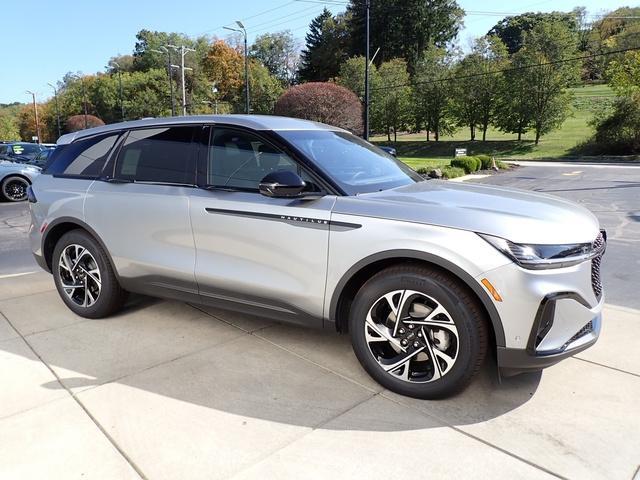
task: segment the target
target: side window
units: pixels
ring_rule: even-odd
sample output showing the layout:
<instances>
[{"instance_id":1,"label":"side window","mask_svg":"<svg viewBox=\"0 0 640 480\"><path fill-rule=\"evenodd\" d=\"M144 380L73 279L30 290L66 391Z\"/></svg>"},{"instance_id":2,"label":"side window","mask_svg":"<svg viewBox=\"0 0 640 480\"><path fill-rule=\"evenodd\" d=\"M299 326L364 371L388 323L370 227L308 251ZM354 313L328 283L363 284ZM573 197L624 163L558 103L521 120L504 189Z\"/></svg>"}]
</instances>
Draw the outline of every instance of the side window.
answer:
<instances>
[{"instance_id":1,"label":"side window","mask_svg":"<svg viewBox=\"0 0 640 480\"><path fill-rule=\"evenodd\" d=\"M67 145L57 146L49 160L45 173L56 175L79 177L94 178L98 177L101 173L110 151L114 145L120 133L111 133L113 134L102 135L80 140Z\"/></svg>"},{"instance_id":2,"label":"side window","mask_svg":"<svg viewBox=\"0 0 640 480\"><path fill-rule=\"evenodd\" d=\"M257 191L259 183L266 175L275 171L288 170L301 174L300 170L296 162L287 155L266 143L256 136L249 133L235 130L214 127L207 157L207 184L212 186L244 189Z\"/></svg>"},{"instance_id":3,"label":"side window","mask_svg":"<svg viewBox=\"0 0 640 480\"><path fill-rule=\"evenodd\" d=\"M134 130L130 131L120 151L116 164L116 178L142 182L154 182L174 184L186 184L193 185L195 181L195 150L192 140L194 127L164 127L158 128Z\"/></svg>"}]
</instances>

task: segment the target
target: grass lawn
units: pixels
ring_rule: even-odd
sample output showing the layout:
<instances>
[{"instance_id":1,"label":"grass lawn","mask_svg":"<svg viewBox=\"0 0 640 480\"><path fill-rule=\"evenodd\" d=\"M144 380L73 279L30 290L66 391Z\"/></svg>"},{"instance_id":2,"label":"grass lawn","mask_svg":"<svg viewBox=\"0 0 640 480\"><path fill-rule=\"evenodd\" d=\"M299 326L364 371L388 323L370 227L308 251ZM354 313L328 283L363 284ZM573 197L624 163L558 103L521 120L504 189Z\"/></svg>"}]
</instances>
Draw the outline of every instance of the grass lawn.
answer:
<instances>
[{"instance_id":1,"label":"grass lawn","mask_svg":"<svg viewBox=\"0 0 640 480\"><path fill-rule=\"evenodd\" d=\"M399 135L396 143L386 141L386 136L376 136L371 139L376 143L394 146L398 152L398 157L413 168L425 167L430 168L448 165L456 148L467 148L468 155L486 154L505 159L558 159L572 156L571 149L589 138L594 133L588 123L593 116L595 107L602 102L609 102L615 97L612 91L606 84L573 88L574 98L571 116L564 123L561 128L546 135L541 139L539 145L534 144L534 136L531 132L523 136L523 141L518 142L515 135L503 133L493 128L488 129L486 143L478 140L472 142L468 140L469 134L468 129L461 129L451 136L442 137L439 142L427 142L425 133ZM481 132L477 136L481 137Z\"/></svg>"}]
</instances>

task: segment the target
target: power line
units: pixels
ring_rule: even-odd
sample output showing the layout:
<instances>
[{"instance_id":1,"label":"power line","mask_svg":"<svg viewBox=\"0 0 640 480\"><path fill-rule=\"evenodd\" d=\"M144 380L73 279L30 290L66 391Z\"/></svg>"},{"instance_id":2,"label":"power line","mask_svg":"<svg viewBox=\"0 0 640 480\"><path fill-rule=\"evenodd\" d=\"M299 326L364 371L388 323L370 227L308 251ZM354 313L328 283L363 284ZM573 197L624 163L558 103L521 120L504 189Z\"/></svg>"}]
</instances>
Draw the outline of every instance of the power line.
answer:
<instances>
[{"instance_id":1,"label":"power line","mask_svg":"<svg viewBox=\"0 0 640 480\"><path fill-rule=\"evenodd\" d=\"M296 0L290 0L290 1L260 12L245 18L239 19L244 22L251 19L264 15L283 8L292 4L296 3ZM228 26L230 24L224 24L226 25L221 25L212 29L206 30L197 35L200 35L220 30L224 28L224 26Z\"/></svg>"},{"instance_id":2,"label":"power line","mask_svg":"<svg viewBox=\"0 0 640 480\"><path fill-rule=\"evenodd\" d=\"M451 81L455 81L480 77L535 68L546 66L556 65L593 58L635 51L640 51L640 47L631 47L623 49L574 57L554 61L532 64L485 72L466 75L454 77L454 76L437 79L418 82L411 82L407 83L374 88L370 89L372 91L378 91L420 85L425 85L442 82Z\"/></svg>"}]
</instances>

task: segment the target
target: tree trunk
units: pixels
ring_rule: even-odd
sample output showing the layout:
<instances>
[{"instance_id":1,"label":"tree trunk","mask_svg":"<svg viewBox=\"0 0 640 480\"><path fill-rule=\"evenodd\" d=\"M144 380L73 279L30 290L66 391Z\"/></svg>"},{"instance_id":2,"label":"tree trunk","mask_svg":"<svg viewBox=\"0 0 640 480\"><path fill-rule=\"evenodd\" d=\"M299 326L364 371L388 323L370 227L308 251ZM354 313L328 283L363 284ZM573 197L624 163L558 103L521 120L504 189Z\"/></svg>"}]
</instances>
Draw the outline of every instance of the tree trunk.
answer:
<instances>
[{"instance_id":1,"label":"tree trunk","mask_svg":"<svg viewBox=\"0 0 640 480\"><path fill-rule=\"evenodd\" d=\"M541 136L540 134L540 130L537 128L536 128L535 145L538 145Z\"/></svg>"},{"instance_id":2,"label":"tree trunk","mask_svg":"<svg viewBox=\"0 0 640 480\"><path fill-rule=\"evenodd\" d=\"M474 125L470 125L470 140L473 141L475 140L475 127Z\"/></svg>"},{"instance_id":3,"label":"tree trunk","mask_svg":"<svg viewBox=\"0 0 640 480\"><path fill-rule=\"evenodd\" d=\"M390 130L391 129L387 128L387 132L388 142L391 142Z\"/></svg>"},{"instance_id":4,"label":"tree trunk","mask_svg":"<svg viewBox=\"0 0 640 480\"><path fill-rule=\"evenodd\" d=\"M430 140L430 132L429 128L427 128L426 137L427 142L431 141Z\"/></svg>"},{"instance_id":5,"label":"tree trunk","mask_svg":"<svg viewBox=\"0 0 640 480\"><path fill-rule=\"evenodd\" d=\"M486 124L483 128L483 134L482 141L485 142L486 142L486 136L488 128L488 127Z\"/></svg>"}]
</instances>

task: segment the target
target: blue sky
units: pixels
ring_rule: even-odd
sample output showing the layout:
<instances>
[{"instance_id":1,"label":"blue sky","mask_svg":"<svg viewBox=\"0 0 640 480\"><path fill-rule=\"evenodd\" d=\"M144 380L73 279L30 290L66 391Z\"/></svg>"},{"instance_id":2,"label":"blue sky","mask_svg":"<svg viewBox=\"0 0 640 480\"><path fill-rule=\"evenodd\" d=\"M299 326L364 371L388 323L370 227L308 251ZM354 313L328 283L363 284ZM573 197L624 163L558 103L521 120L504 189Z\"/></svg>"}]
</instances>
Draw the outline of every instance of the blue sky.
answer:
<instances>
[{"instance_id":1,"label":"blue sky","mask_svg":"<svg viewBox=\"0 0 640 480\"><path fill-rule=\"evenodd\" d=\"M323 5L316 0L234 0L183 0L179 2L168 2L164 0L110 0L106 1L78 0L5 0L2 9L0 91L0 103L29 101L24 89L34 90L42 98L52 95L47 83L54 83L69 71L91 73L103 70L111 55L129 53L133 50L136 32L143 28L164 31L178 31L194 36L202 34L226 36L222 26L239 19L243 20L251 37L268 31L291 30L297 38L303 39L310 20L322 10ZM578 5L586 6L591 14L599 13L605 4L608 10L633 3L628 1L608 0L529 0L506 2L502 0L459 0L460 5L471 13L465 18L465 29L460 36L460 45L467 46L471 38L484 34L501 16L485 12L516 13L534 10L548 11L559 10L567 11ZM339 0L330 0L329 8L335 13L343 8L334 4Z\"/></svg>"}]
</instances>

